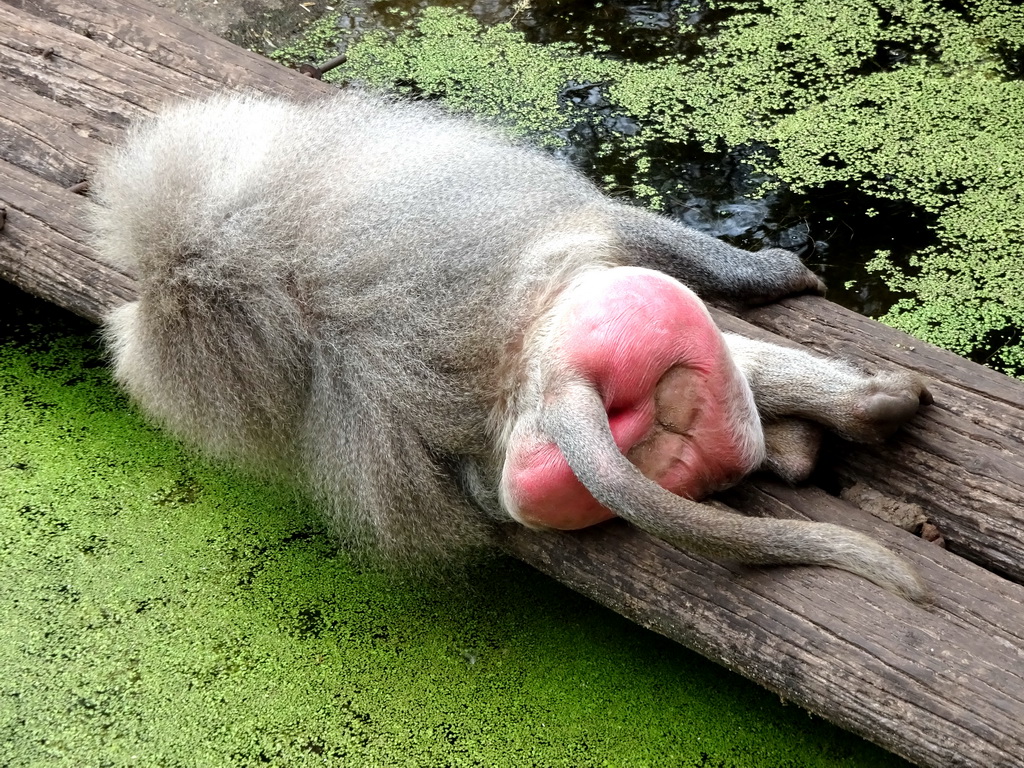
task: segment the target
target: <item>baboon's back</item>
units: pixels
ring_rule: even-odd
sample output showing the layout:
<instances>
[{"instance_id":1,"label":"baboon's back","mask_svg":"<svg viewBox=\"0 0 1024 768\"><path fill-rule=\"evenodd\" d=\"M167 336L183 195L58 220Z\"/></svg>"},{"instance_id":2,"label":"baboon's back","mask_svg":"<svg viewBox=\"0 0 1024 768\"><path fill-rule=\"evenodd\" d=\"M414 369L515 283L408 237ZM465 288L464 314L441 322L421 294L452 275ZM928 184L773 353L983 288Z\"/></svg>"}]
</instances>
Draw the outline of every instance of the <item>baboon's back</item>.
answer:
<instances>
[{"instance_id":1,"label":"baboon's back","mask_svg":"<svg viewBox=\"0 0 1024 768\"><path fill-rule=\"evenodd\" d=\"M503 356L514 354L525 324L560 271L573 271L539 244L576 232L593 232L609 204L582 178L539 151L511 144L488 128L428 108L352 94L306 106L260 98L224 97L179 107L133 130L125 147L101 169L93 183L98 247L108 260L140 276L141 300L114 313L108 325L116 350L116 375L150 414L193 443L264 466L302 473L331 506L341 497L356 502L333 516L345 532L396 552L445 550L459 540L480 541L486 530L462 485L480 486L480 465L492 460L486 432L489 410L500 393ZM567 257L585 263L593 253Z\"/></svg>"}]
</instances>

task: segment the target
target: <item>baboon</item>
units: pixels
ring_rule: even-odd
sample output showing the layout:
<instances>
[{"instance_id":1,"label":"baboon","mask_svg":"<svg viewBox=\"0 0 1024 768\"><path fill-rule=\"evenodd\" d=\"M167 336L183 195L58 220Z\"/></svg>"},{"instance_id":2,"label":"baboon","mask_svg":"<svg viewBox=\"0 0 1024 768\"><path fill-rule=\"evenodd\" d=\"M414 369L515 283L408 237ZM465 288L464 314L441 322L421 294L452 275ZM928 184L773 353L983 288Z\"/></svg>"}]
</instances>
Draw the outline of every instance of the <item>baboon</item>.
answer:
<instances>
[{"instance_id":1,"label":"baboon","mask_svg":"<svg viewBox=\"0 0 1024 768\"><path fill-rule=\"evenodd\" d=\"M719 332L700 298L764 302L794 292L823 290L820 280L787 250L743 251L684 227L671 219L606 197L577 171L495 128L423 103L405 103L355 91L308 103L238 94L177 105L129 130L127 141L102 165L93 181L96 245L106 259L140 278L140 298L113 311L106 322L117 379L152 418L194 445L297 480L322 504L339 535L385 560L412 566L491 542L501 522L573 530L618 516L684 549L745 562L819 564L848 569L913 600L925 590L910 565L869 538L839 526L727 514L699 501L766 464L795 475L806 472L808 454L797 418L821 424L852 440L878 442L912 416L930 396L918 377L900 371L867 376L846 363Z\"/></svg>"}]
</instances>

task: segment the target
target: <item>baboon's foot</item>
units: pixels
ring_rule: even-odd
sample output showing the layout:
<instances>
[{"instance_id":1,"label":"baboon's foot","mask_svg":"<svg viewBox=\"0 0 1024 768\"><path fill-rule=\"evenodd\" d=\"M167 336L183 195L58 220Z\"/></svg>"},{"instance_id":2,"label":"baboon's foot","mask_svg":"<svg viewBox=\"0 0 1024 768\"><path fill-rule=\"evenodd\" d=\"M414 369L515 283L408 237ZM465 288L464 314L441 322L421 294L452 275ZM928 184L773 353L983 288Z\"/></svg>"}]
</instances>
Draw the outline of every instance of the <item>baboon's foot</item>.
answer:
<instances>
[{"instance_id":1,"label":"baboon's foot","mask_svg":"<svg viewBox=\"0 0 1024 768\"><path fill-rule=\"evenodd\" d=\"M894 372L881 372L865 380L863 386L851 393L850 407L846 415L837 422L836 429L842 436L858 442L869 443L880 443L916 414L920 405L933 403L933 399L923 379L918 375L904 371Z\"/></svg>"},{"instance_id":2,"label":"baboon's foot","mask_svg":"<svg viewBox=\"0 0 1024 768\"><path fill-rule=\"evenodd\" d=\"M791 483L797 483L807 479L814 470L822 440L824 427L818 424L801 419L791 418L784 418L765 423L763 427L767 455L762 468Z\"/></svg>"}]
</instances>

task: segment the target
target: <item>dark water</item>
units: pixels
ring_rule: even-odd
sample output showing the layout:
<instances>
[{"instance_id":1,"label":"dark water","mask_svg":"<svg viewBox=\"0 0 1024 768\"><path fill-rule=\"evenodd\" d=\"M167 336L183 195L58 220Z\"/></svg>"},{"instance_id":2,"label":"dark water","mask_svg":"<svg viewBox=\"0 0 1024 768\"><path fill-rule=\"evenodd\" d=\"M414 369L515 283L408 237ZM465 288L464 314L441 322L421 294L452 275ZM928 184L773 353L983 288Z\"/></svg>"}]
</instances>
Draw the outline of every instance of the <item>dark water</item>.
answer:
<instances>
[{"instance_id":1,"label":"dark water","mask_svg":"<svg viewBox=\"0 0 1024 768\"><path fill-rule=\"evenodd\" d=\"M774 246L797 248L812 240L815 247L807 262L829 283L829 298L862 313L878 317L897 299L878 276L867 273L863 265L879 250L889 250L897 264L905 264L910 254L935 241L932 217L913 205L869 197L855 188L834 184L799 195L785 188L763 195L757 191L762 178L755 176L744 159L764 147L721 148L711 153L695 142L652 147L652 169L641 178L663 194L667 213L696 228L751 250ZM710 10L699 0L663 0L659 2L628 2L624 0L535 0L519 8L513 0L392 0L388 2L358 0L338 24L356 32L375 28L402 29L426 6L445 6L466 11L485 25L508 21L534 43L568 42L583 50L631 61L648 62L664 56L697 56L729 11ZM569 145L560 152L597 180L613 176L624 197L638 176L621 147L623 138L635 134L641 127L631 118L616 114L597 83L567 83L559 97L581 119L563 134ZM872 68L885 69L916 55L930 55L925 49L907 50L881 41ZM301 9L299 19L309 19L308 11ZM285 14L279 20L284 26L290 21ZM680 32L679 18L687 22ZM868 217L869 208L879 212Z\"/></svg>"}]
</instances>

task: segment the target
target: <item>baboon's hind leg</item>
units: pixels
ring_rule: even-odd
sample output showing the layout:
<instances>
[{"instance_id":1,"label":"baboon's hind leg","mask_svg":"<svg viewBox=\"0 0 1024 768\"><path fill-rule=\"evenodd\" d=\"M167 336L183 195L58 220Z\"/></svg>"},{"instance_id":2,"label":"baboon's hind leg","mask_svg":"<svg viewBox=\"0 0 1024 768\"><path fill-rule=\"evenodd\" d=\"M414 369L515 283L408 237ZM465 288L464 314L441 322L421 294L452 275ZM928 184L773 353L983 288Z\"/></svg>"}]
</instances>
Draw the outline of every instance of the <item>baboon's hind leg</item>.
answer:
<instances>
[{"instance_id":1,"label":"baboon's hind leg","mask_svg":"<svg viewBox=\"0 0 1024 768\"><path fill-rule=\"evenodd\" d=\"M882 441L913 416L921 404L932 403L932 398L922 378L908 371L884 371L871 375L863 373L845 362L731 334L724 334L730 351L751 386L759 412L766 421L786 417L798 417L822 424L848 439L859 442L874 443Z\"/></svg>"}]
</instances>

